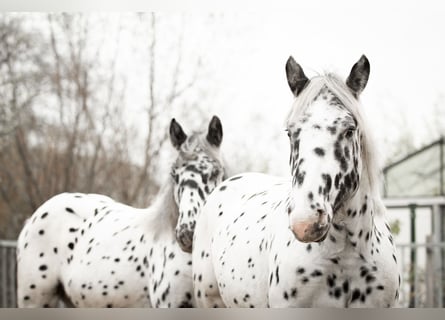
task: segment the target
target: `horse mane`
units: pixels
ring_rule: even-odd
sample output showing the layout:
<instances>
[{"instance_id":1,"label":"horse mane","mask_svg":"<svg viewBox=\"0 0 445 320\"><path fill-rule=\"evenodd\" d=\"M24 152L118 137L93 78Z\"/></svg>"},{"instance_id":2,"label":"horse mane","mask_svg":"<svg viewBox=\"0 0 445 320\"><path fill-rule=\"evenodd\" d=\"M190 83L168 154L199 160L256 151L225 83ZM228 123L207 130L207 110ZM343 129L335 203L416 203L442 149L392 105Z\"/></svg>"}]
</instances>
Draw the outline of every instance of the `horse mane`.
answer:
<instances>
[{"instance_id":1,"label":"horse mane","mask_svg":"<svg viewBox=\"0 0 445 320\"><path fill-rule=\"evenodd\" d=\"M321 90L325 87L340 100L343 105L351 114L356 120L361 131L362 137L362 142L361 153L364 171L369 184L371 196L379 210L376 212L382 212L382 205L380 194L380 183L381 171L380 160L375 143L368 125L363 114L363 108L359 101L352 94L344 82L337 75L330 73L316 76L310 80L306 87L295 100L289 113L286 118L287 123L304 112L316 98Z\"/></svg>"}]
</instances>

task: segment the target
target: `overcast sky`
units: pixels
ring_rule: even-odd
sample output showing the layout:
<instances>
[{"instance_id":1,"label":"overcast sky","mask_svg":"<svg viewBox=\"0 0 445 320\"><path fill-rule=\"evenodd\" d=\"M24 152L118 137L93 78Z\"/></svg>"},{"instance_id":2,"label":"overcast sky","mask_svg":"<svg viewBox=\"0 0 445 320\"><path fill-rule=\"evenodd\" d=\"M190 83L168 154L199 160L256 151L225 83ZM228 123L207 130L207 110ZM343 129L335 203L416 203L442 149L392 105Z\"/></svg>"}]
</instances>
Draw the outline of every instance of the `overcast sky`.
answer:
<instances>
[{"instance_id":1,"label":"overcast sky","mask_svg":"<svg viewBox=\"0 0 445 320\"><path fill-rule=\"evenodd\" d=\"M290 54L301 64L308 76L325 70L333 71L346 78L352 66L362 54L366 54L371 64L371 73L368 85L361 98L383 152L403 133L409 131L414 133L414 143L418 146L428 143L437 137L430 133L429 125L437 120L437 107L441 110L441 115L445 116L444 84L445 58L444 34L445 28L445 10L441 2L423 1L421 7L413 1L386 1L381 4L365 5L356 1L332 1L320 7L318 2L285 11L224 13L209 22L204 13L186 14L188 43L202 55L211 80L208 87L212 98L203 99L209 114L216 113L221 116L225 130L227 153L232 154L250 152L258 155L252 165L257 170L265 170L277 174L288 174L288 144L286 135L283 131L284 118L292 102L292 97L286 81L284 65ZM168 18L172 13L164 13L161 17Z\"/></svg>"},{"instance_id":2,"label":"overcast sky","mask_svg":"<svg viewBox=\"0 0 445 320\"><path fill-rule=\"evenodd\" d=\"M333 71L346 78L353 64L365 53L370 61L371 71L368 85L360 98L383 154L393 147L401 136L411 132L415 146L426 144L439 136L432 132L441 117L445 118L445 85L443 79L445 68L445 10L440 1L373 1L366 5L359 1L312 1L299 5L297 0L290 10L267 10L261 5L259 11L231 10L209 16L209 11L200 10L181 13L168 11L157 13L162 23L158 25L159 43L165 43L175 38L180 27L184 30L183 51L184 75L190 74L199 55L204 70L197 86L191 90L199 107L210 119L213 114L220 115L224 129L224 150L228 159L236 161L232 166L236 173L248 167L254 170L283 175L288 173L288 140L284 130L284 120L293 98L287 84L284 68L287 59L291 54L309 76L325 71ZM147 98L146 58L135 50L135 38L123 32L120 41L120 67L127 77L127 105L130 109L129 116L139 121L138 126L144 128L141 112ZM168 74L173 62L165 52L157 52L157 70ZM165 114L166 120L175 115L181 122L181 115ZM190 129L196 125L186 122L183 127ZM114 14L112 19L119 20L119 14ZM111 26L108 33L114 34Z\"/></svg>"}]
</instances>

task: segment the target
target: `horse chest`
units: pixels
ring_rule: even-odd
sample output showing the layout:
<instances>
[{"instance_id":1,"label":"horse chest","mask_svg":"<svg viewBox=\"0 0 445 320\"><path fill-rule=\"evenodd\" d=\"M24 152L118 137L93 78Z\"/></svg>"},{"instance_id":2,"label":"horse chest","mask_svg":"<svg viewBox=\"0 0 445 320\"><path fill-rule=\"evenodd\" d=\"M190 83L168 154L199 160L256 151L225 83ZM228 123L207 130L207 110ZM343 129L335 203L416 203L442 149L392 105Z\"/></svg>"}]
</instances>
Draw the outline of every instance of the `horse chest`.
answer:
<instances>
[{"instance_id":1,"label":"horse chest","mask_svg":"<svg viewBox=\"0 0 445 320\"><path fill-rule=\"evenodd\" d=\"M352 255L336 255L336 259L322 254L317 250L318 245L312 244L311 251L291 250L278 255L276 262L271 264L270 275L269 305L273 307L371 307L375 306L384 307L391 306L394 301L394 289L382 264L377 261L367 262L363 259ZM297 246L309 246L296 243ZM292 252L299 252L298 256Z\"/></svg>"}]
</instances>

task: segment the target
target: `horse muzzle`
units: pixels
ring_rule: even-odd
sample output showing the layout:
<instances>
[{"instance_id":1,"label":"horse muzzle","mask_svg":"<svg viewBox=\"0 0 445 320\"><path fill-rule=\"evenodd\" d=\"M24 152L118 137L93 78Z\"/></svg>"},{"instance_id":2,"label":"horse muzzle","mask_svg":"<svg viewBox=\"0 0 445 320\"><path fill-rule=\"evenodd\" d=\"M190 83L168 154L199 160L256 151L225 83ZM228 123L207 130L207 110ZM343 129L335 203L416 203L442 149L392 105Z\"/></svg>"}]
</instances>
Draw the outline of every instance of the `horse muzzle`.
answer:
<instances>
[{"instance_id":1,"label":"horse muzzle","mask_svg":"<svg viewBox=\"0 0 445 320\"><path fill-rule=\"evenodd\" d=\"M185 252L190 253L192 252L193 240L193 236L194 232L190 230L185 226L181 225L180 229L176 231L176 239L181 249Z\"/></svg>"},{"instance_id":2,"label":"horse muzzle","mask_svg":"<svg viewBox=\"0 0 445 320\"><path fill-rule=\"evenodd\" d=\"M314 219L300 221L296 222L291 225L291 229L297 239L298 240L305 243L314 242L320 242L324 240L327 236L328 231L330 227L329 220L327 214L323 214L318 217Z\"/></svg>"}]
</instances>

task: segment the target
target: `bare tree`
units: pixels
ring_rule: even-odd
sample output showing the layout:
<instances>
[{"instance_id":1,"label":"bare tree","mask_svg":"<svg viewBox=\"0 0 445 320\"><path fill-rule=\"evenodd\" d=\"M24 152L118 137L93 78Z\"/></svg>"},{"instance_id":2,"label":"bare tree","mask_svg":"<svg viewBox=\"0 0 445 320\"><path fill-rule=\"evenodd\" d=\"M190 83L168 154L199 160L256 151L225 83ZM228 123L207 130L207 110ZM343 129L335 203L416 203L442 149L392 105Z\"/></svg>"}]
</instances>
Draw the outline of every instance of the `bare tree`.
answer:
<instances>
[{"instance_id":1,"label":"bare tree","mask_svg":"<svg viewBox=\"0 0 445 320\"><path fill-rule=\"evenodd\" d=\"M182 48L184 38L183 27L179 31L175 48L175 62L171 77L169 88L165 96L161 97L157 92L156 84L159 73L157 67L160 59L157 56L158 39L157 34L157 24L160 19L153 13L148 15L144 14L139 14L139 19L142 24L147 24L147 28L149 32L150 38L148 54L149 75L148 86L149 97L148 102L145 108L148 132L145 138L144 151L144 158L140 174L134 182L134 186L128 199L130 203L136 202L141 204L141 196L144 197L149 193L149 186L155 185L156 181L150 174L155 171L154 167L158 161L162 148L168 137L168 132L166 126L166 122L159 121L159 117L171 110L173 105L191 88L195 85L199 73L200 63L199 58L196 63L192 77L185 83L180 84L179 78L182 72L183 63Z\"/></svg>"},{"instance_id":2,"label":"bare tree","mask_svg":"<svg viewBox=\"0 0 445 320\"><path fill-rule=\"evenodd\" d=\"M132 154L135 147L134 140L141 135L139 128L129 125L126 120L126 74L119 73L116 68L119 58L122 25L120 18L113 36L106 46L104 37L108 34L109 20L86 14L33 15L38 22L35 28L37 36L22 26L28 15L5 15L0 20L0 38L9 40L0 42L0 70L3 76L0 82L0 96L5 108L1 112L6 115L0 123L0 221L4 221L3 237L16 237L22 223L43 201L60 192L91 192L105 194L132 205L145 206L150 195L157 191L158 187L155 171L160 159L163 146L168 137L167 128L172 108L176 105L185 103L184 96L194 85L199 74L199 58L192 74L184 80L182 48L184 37L182 29L173 38L160 35L158 28L159 18L153 14L140 14L135 22L125 26L130 29L143 26L149 39L148 46L142 42L141 52L147 51L145 61L148 71L147 99L143 104L147 130L144 134L143 162L137 165ZM162 47L166 47L166 38L174 50L170 50L168 58L174 61L171 75L166 77L165 70L158 67L163 63ZM110 41L113 49L110 53Z\"/></svg>"}]
</instances>

